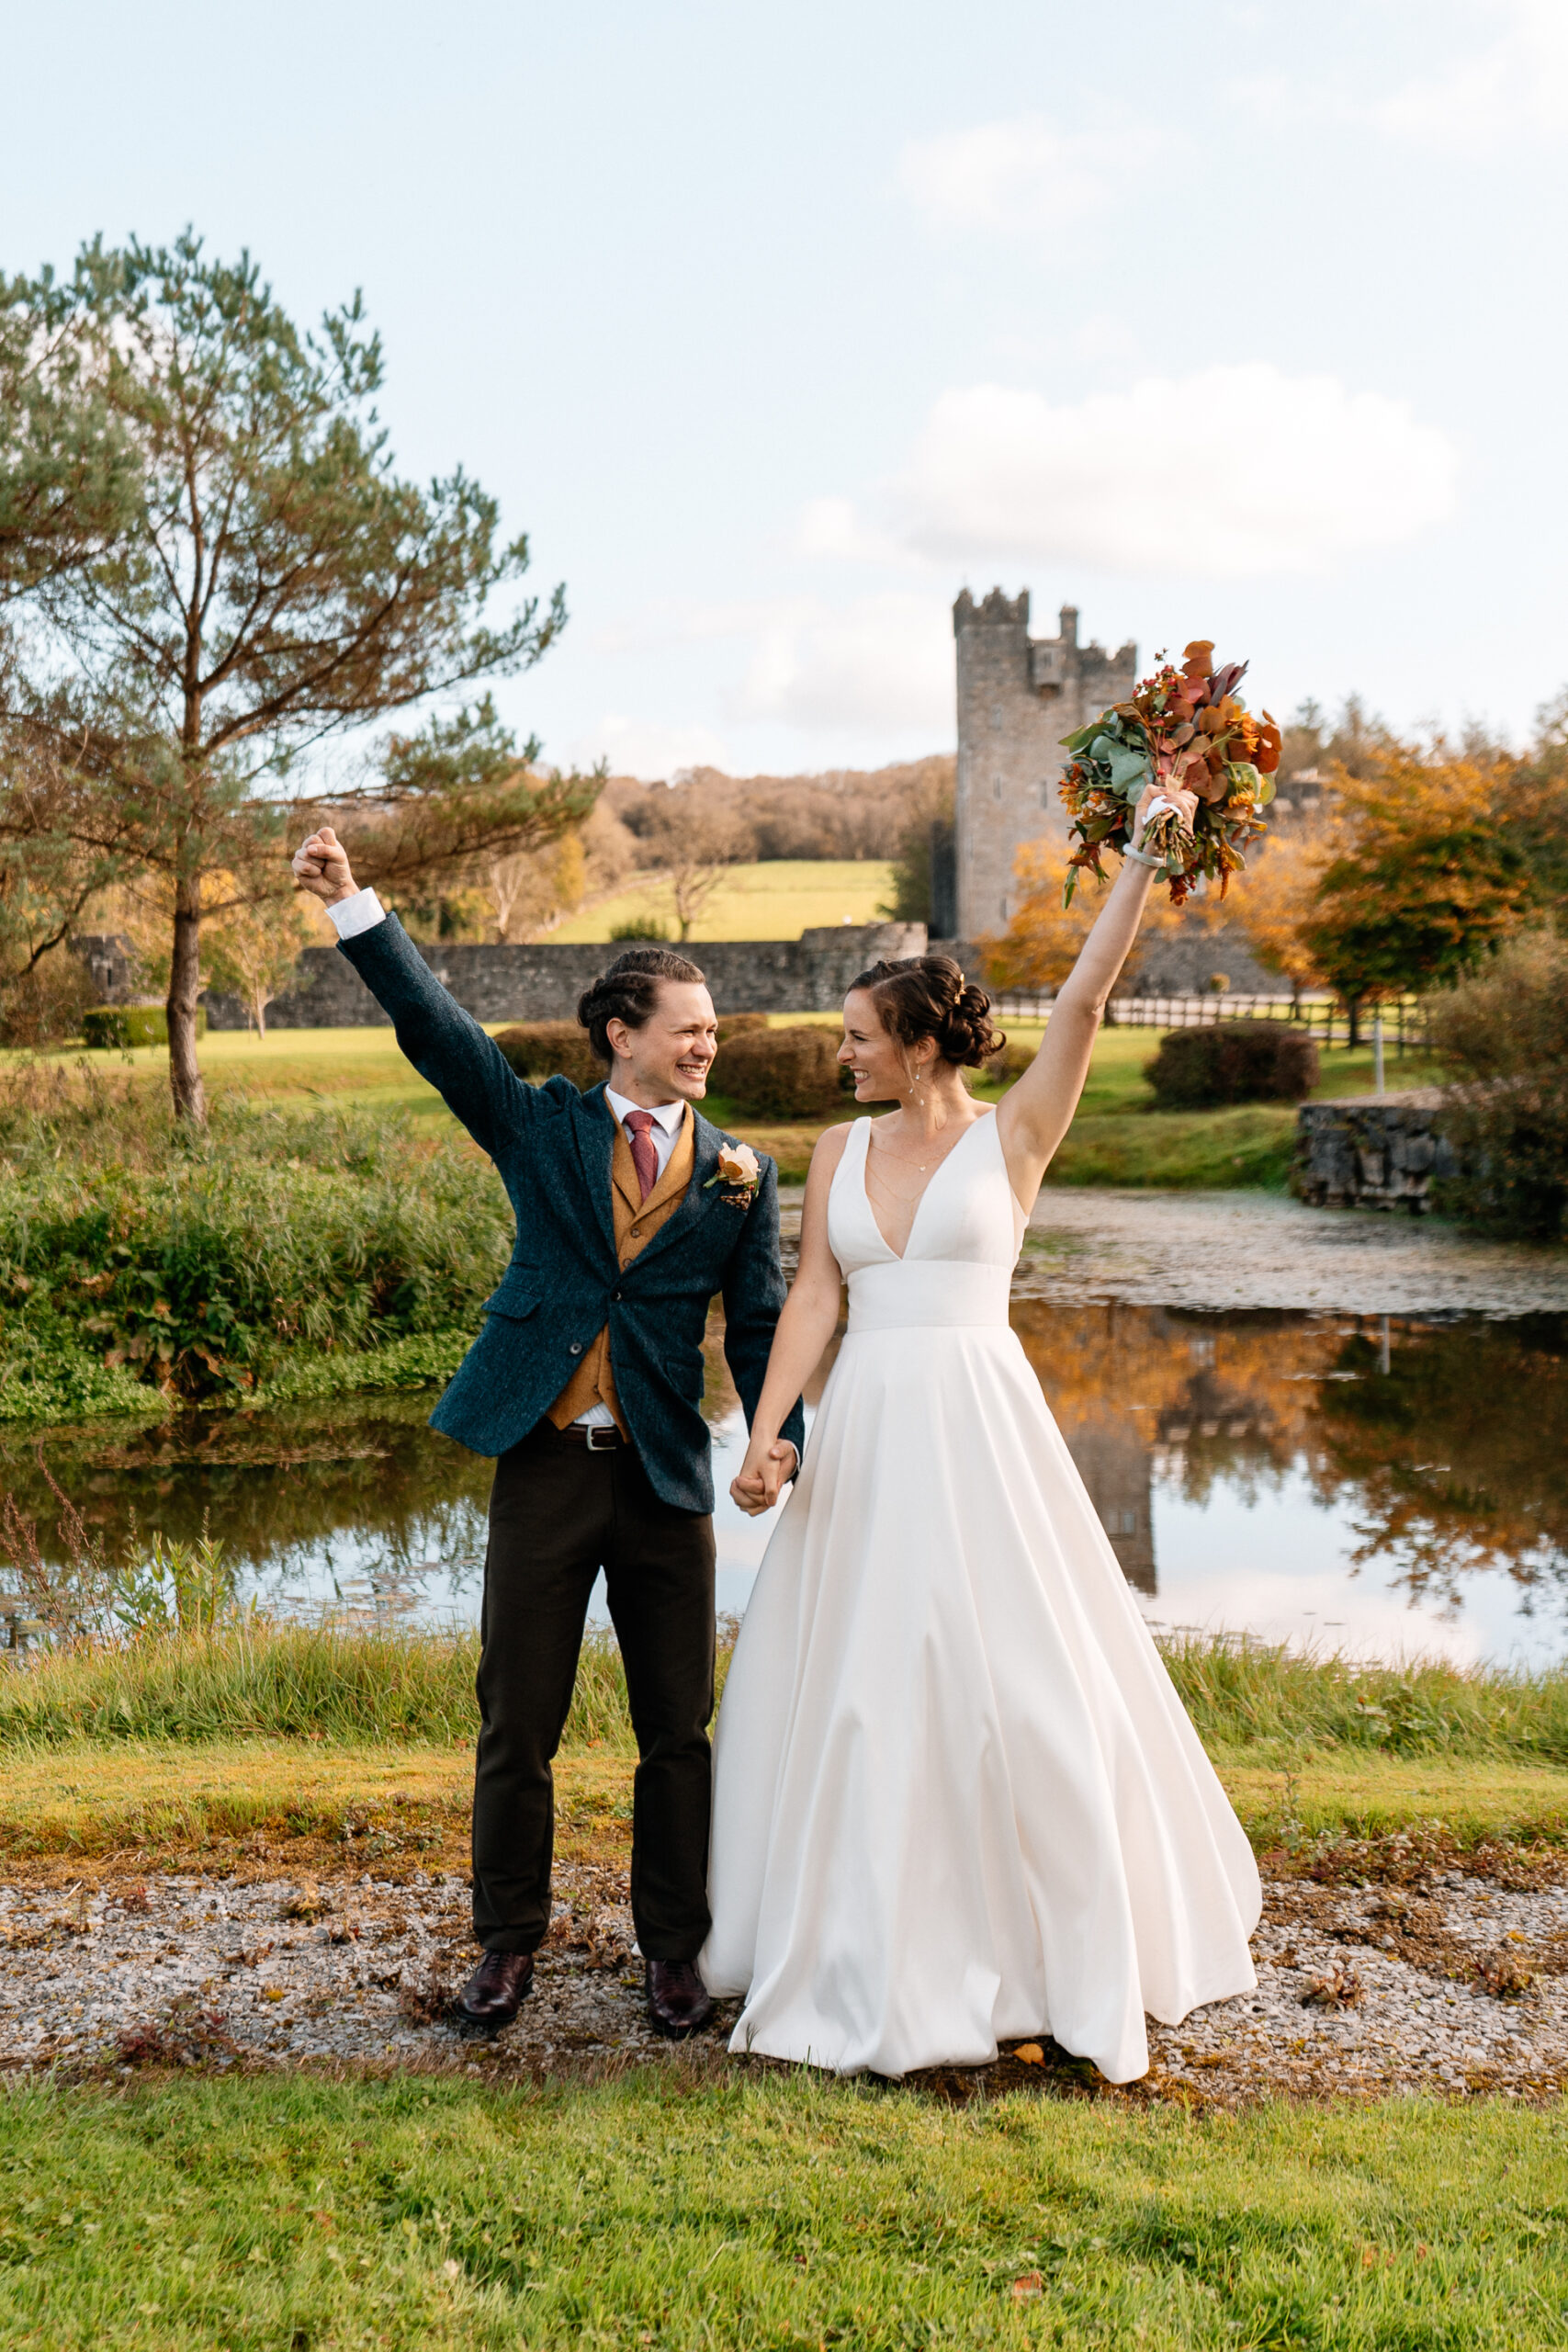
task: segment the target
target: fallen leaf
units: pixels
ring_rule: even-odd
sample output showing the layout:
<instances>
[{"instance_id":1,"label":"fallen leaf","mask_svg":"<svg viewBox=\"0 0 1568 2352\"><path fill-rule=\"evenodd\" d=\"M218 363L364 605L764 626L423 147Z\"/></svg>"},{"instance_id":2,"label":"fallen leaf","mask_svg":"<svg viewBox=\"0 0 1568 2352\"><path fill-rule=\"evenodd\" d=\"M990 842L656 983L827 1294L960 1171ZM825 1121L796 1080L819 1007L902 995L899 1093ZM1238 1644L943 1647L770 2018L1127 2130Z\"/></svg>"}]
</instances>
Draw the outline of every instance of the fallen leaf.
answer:
<instances>
[{"instance_id":1,"label":"fallen leaf","mask_svg":"<svg viewBox=\"0 0 1568 2352\"><path fill-rule=\"evenodd\" d=\"M1027 2042L1017 2047L1011 2054L1017 2060L1027 2064L1042 2066L1044 2063L1044 2054L1042 2046L1035 2042Z\"/></svg>"},{"instance_id":2,"label":"fallen leaf","mask_svg":"<svg viewBox=\"0 0 1568 2352\"><path fill-rule=\"evenodd\" d=\"M1031 2273L1021 2277L1012 2283L1011 2293L1013 2299L1021 2301L1039 2297L1043 2292L1043 2282L1040 2273Z\"/></svg>"}]
</instances>

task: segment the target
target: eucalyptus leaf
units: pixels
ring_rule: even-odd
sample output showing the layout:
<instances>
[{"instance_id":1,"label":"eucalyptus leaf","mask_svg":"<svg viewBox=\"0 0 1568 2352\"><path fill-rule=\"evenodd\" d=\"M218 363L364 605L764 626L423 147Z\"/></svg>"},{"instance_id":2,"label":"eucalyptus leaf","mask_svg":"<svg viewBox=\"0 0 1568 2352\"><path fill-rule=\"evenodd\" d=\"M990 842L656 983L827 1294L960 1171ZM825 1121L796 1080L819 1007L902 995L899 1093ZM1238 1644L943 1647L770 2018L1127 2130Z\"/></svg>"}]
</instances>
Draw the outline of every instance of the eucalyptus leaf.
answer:
<instances>
[{"instance_id":1,"label":"eucalyptus leaf","mask_svg":"<svg viewBox=\"0 0 1568 2352\"><path fill-rule=\"evenodd\" d=\"M1140 790L1153 765L1148 752L1144 747L1118 746L1113 749L1108 759L1113 789L1130 797L1129 787L1136 785Z\"/></svg>"}]
</instances>

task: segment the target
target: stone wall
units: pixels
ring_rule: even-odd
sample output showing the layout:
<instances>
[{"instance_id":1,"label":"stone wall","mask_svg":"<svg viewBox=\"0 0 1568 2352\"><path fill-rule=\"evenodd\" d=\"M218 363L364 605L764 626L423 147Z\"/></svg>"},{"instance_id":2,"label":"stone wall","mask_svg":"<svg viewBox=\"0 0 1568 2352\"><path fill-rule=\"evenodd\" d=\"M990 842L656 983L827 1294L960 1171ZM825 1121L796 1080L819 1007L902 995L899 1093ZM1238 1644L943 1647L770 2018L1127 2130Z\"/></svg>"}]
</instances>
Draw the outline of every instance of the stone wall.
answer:
<instances>
[{"instance_id":1,"label":"stone wall","mask_svg":"<svg viewBox=\"0 0 1568 2352\"><path fill-rule=\"evenodd\" d=\"M688 952L703 969L719 1012L796 1012L837 1011L853 977L877 958L915 956L927 951L925 925L891 923L808 930L796 941L694 943ZM617 945L544 943L523 945L422 945L420 951L436 976L474 1017L485 1023L574 1018L579 997L622 949ZM303 950L293 987L267 1008L268 1028L388 1025L386 1017L345 956L334 946ZM204 999L211 1029L242 1029L247 1022L241 1000L210 992Z\"/></svg>"},{"instance_id":2,"label":"stone wall","mask_svg":"<svg viewBox=\"0 0 1568 2352\"><path fill-rule=\"evenodd\" d=\"M1013 911L1017 893L1012 866L1020 845L1047 833L1065 839L1067 819L1056 791L1066 761L1060 740L1111 704L1130 695L1136 682L1136 647L1129 641L1112 654L1094 643L1078 645L1077 608L1062 607L1057 638L1032 641L1029 633L1029 592L1010 599L998 588L977 605L966 590L953 604L957 679L957 760L955 802L956 922L960 933L973 939L1000 931Z\"/></svg>"},{"instance_id":3,"label":"stone wall","mask_svg":"<svg viewBox=\"0 0 1568 2352\"><path fill-rule=\"evenodd\" d=\"M1213 930L1193 923L1178 933L1148 932L1136 944L1119 993L1144 996L1173 996L1208 992L1215 974L1224 974L1231 992L1239 995L1289 995L1289 983L1257 962L1239 922L1226 922Z\"/></svg>"},{"instance_id":4,"label":"stone wall","mask_svg":"<svg viewBox=\"0 0 1568 2352\"><path fill-rule=\"evenodd\" d=\"M1292 1190L1311 1205L1397 1207L1420 1215L1429 1207L1432 1182L1458 1172L1454 1155L1440 1129L1441 1091L1426 1088L1382 1097L1359 1097L1303 1104L1298 1114L1297 1154L1292 1180Z\"/></svg>"}]
</instances>

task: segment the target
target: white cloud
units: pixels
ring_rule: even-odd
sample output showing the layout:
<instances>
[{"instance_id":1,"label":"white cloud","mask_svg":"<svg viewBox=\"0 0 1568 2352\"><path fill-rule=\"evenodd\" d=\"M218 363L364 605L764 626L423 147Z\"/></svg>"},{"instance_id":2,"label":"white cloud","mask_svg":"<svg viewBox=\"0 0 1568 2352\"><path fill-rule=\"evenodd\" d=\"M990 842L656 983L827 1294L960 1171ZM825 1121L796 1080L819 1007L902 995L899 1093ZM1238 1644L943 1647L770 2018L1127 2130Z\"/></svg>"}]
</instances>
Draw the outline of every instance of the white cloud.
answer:
<instances>
[{"instance_id":1,"label":"white cloud","mask_svg":"<svg viewBox=\"0 0 1568 2352\"><path fill-rule=\"evenodd\" d=\"M1414 79L1373 108L1373 119L1384 130L1426 145L1483 147L1518 137L1521 131L1558 131L1568 126L1568 9L1562 0L1488 0L1488 13L1500 21L1495 39L1438 74Z\"/></svg>"},{"instance_id":2,"label":"white cloud","mask_svg":"<svg viewBox=\"0 0 1568 2352\"><path fill-rule=\"evenodd\" d=\"M781 614L761 630L732 707L738 720L772 718L817 732L932 734L947 741L953 727L953 650L950 615L942 598L892 592L858 600L840 608L805 600L789 614Z\"/></svg>"},{"instance_id":3,"label":"white cloud","mask_svg":"<svg viewBox=\"0 0 1568 2352\"><path fill-rule=\"evenodd\" d=\"M651 781L665 779L680 768L709 765L723 768L728 764L728 750L720 736L702 726L677 726L612 714L601 719L570 744L569 762L586 768L604 757L612 773Z\"/></svg>"},{"instance_id":4,"label":"white cloud","mask_svg":"<svg viewBox=\"0 0 1568 2352\"><path fill-rule=\"evenodd\" d=\"M935 403L906 473L882 495L899 538L912 553L948 564L979 559L1063 560L1130 573L1233 577L1325 571L1338 557L1404 539L1445 516L1452 506L1457 452L1440 430L1417 421L1408 403L1374 393L1352 393L1331 376L1291 378L1268 363L1211 368L1186 379L1150 378L1127 390L1057 406L1036 391L987 384L946 391Z\"/></svg>"},{"instance_id":5,"label":"white cloud","mask_svg":"<svg viewBox=\"0 0 1568 2352\"><path fill-rule=\"evenodd\" d=\"M911 141L903 150L899 173L901 187L935 229L1034 235L1095 209L1111 196L1123 174L1111 165L1111 144L1103 136L1059 132L1035 114Z\"/></svg>"}]
</instances>

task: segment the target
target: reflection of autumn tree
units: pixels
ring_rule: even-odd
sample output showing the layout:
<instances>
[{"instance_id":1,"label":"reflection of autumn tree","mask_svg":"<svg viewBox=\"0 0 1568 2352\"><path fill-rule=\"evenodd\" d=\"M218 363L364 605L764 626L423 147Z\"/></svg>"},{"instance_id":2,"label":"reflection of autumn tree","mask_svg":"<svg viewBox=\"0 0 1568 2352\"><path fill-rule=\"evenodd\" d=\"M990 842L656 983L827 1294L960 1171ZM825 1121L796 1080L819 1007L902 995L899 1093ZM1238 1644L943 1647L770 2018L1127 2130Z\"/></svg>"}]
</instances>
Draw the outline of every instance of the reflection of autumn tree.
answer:
<instances>
[{"instance_id":1,"label":"reflection of autumn tree","mask_svg":"<svg viewBox=\"0 0 1568 2352\"><path fill-rule=\"evenodd\" d=\"M1562 1317L1534 1317L1514 1323L1399 1328L1383 1374L1373 1344L1364 1334L1345 1342L1337 1368L1360 1377L1326 1384L1318 1397L1315 1483L1325 1499L1346 1498L1359 1510L1359 1563L1392 1558L1400 1582L1411 1592L1458 1602L1466 1575L1475 1568L1502 1570L1518 1585L1568 1587L1568 1327Z\"/></svg>"},{"instance_id":2,"label":"reflection of autumn tree","mask_svg":"<svg viewBox=\"0 0 1568 2352\"><path fill-rule=\"evenodd\" d=\"M1190 1500L1205 1501L1216 1482L1273 1481L1309 1446L1314 1377L1330 1360L1336 1342L1333 1331L1313 1318L1264 1315L1187 1317L1175 1312L1106 1303L1076 1308L1020 1300L1013 1305L1012 1322L1068 1443L1076 1428L1120 1415L1148 1448L1160 1447L1160 1469Z\"/></svg>"}]
</instances>

